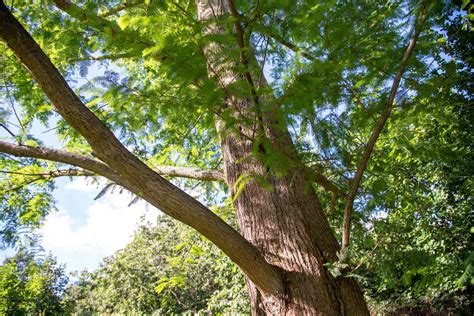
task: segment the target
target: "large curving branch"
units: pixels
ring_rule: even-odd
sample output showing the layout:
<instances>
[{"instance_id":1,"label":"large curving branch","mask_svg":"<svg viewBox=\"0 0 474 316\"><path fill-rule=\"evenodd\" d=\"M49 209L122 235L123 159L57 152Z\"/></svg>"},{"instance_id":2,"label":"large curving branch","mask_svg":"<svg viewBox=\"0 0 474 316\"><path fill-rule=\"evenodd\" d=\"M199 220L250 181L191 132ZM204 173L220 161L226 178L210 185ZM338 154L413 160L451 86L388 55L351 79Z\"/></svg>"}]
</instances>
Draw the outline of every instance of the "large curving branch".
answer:
<instances>
[{"instance_id":1,"label":"large curving branch","mask_svg":"<svg viewBox=\"0 0 474 316\"><path fill-rule=\"evenodd\" d=\"M0 140L0 152L20 157L29 157L58 162L79 167L114 181L118 181L118 175L105 164L95 159L63 150L54 149L43 147L35 147L24 145L18 145ZM187 167L183 167L159 165L154 165L153 170L159 174L164 176L179 177L207 181L223 181L223 171L216 169L202 169Z\"/></svg>"},{"instance_id":2,"label":"large curving branch","mask_svg":"<svg viewBox=\"0 0 474 316\"><path fill-rule=\"evenodd\" d=\"M69 86L59 72L32 37L15 18L1 0L0 3L0 37L29 71L61 116L78 132L86 139L96 156L110 167L119 177L121 185L175 219L194 228L227 254L263 292L276 295L283 295L284 291L282 277L279 270L267 262L256 248L236 231L215 214L195 199L164 179L127 150L107 127L82 102Z\"/></svg>"},{"instance_id":3,"label":"large curving branch","mask_svg":"<svg viewBox=\"0 0 474 316\"><path fill-rule=\"evenodd\" d=\"M350 239L350 224L354 201L358 191L363 175L374 147L380 134L394 107L394 102L399 85L407 66L409 60L414 50L420 34L420 28L419 26L423 24L427 17L428 1L423 1L421 12L419 15L418 24L414 28L414 32L403 56L400 67L392 84L391 90L384 109L369 140L366 145L362 158L357 167L356 171L346 202L344 210L342 242L342 248L341 253L349 247Z\"/></svg>"}]
</instances>

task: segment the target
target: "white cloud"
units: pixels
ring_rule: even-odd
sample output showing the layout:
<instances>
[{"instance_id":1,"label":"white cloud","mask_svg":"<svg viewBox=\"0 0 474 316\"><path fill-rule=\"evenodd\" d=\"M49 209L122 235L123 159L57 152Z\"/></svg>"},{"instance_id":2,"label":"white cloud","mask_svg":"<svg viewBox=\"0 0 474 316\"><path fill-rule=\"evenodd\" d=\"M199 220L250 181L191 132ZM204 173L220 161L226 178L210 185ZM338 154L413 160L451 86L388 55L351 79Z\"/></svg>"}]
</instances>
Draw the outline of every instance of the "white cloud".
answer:
<instances>
[{"instance_id":1,"label":"white cloud","mask_svg":"<svg viewBox=\"0 0 474 316\"><path fill-rule=\"evenodd\" d=\"M133 198L128 192L119 193L117 189L116 192L106 194L84 210L84 219L81 225L77 225L67 209L67 205L59 211L50 215L41 230L42 236L42 245L46 251L51 251L60 263L66 263L69 271L88 269L89 270L96 268L103 257L111 255L131 241L134 232L143 219L154 224L159 211L152 207L146 207L145 202L140 201L129 207L127 206ZM96 185L82 179L77 179L66 186L65 189L97 194L99 189Z\"/></svg>"}]
</instances>

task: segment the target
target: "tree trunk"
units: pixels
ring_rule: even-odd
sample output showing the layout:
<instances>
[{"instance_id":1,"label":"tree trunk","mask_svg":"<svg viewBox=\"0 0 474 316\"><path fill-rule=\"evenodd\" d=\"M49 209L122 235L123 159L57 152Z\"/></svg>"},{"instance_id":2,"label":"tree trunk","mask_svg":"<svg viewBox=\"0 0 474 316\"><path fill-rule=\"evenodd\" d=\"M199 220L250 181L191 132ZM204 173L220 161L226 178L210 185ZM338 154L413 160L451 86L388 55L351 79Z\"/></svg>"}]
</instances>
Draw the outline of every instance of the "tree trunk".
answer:
<instances>
[{"instance_id":1,"label":"tree trunk","mask_svg":"<svg viewBox=\"0 0 474 316\"><path fill-rule=\"evenodd\" d=\"M260 105L260 115L256 115L256 127L241 125L228 128L217 118L224 161L225 180L232 192L232 196L237 196L234 202L241 232L245 238L258 248L268 262L280 269L284 283L284 293L280 295L272 295L259 290L251 281L247 280L253 314L290 315L368 315L368 311L361 291L355 281L349 278L333 278L323 265L337 260L336 254L339 246L332 232L320 202L312 188L310 180L298 161L293 144L286 128L274 118L274 110L265 110L263 105L256 104L253 98L244 99L226 94L226 106L238 120L244 112L248 114L255 113L249 109ZM265 146L256 146L250 135L255 135L255 129L259 129L261 134L270 145L272 151L276 151L288 158L292 166L284 177L278 177L270 174L263 162L255 156L255 147L265 156ZM233 72L232 65L223 61L222 52L223 48L211 43L205 50L211 76L216 76L224 89L241 78ZM197 0L198 15L201 20L211 20L217 16L229 13L228 3L224 0ZM237 195L238 179L243 175L253 175L253 179L245 183L245 187ZM211 22L204 31L208 34L222 32L218 27ZM254 177L266 178L272 189L262 187Z\"/></svg>"},{"instance_id":2,"label":"tree trunk","mask_svg":"<svg viewBox=\"0 0 474 316\"><path fill-rule=\"evenodd\" d=\"M248 288L252 304L252 310L254 314L268 313L281 315L285 314L338 315L346 314L363 315L368 313L360 290L354 280L345 278L335 280L326 270L322 264L337 261L336 252L339 247L325 216L322 207L302 169L292 168L284 178L268 177L273 190L264 189L254 180L248 181L235 202L240 229L245 238L259 249L269 263L280 268L284 276L286 293L284 297L273 297L260 293L252 283L248 281ZM232 135L228 135L221 144L224 156L226 179L229 187L234 188L232 193L236 194L236 182L241 174L252 174L265 176L266 168L259 160L247 158L252 154L252 146L251 142ZM267 135L272 141L288 148L292 146L287 137L282 137L279 132L266 127Z\"/></svg>"}]
</instances>

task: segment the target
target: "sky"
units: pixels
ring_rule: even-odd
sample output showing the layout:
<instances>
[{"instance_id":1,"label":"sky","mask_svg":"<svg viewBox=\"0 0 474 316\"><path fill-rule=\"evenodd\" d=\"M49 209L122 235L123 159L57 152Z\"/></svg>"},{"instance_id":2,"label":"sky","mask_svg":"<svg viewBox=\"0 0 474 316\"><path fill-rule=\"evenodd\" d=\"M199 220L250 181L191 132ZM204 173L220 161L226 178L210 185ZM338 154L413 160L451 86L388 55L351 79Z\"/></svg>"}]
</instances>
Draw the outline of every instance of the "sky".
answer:
<instances>
[{"instance_id":1,"label":"sky","mask_svg":"<svg viewBox=\"0 0 474 316\"><path fill-rule=\"evenodd\" d=\"M109 190L105 195L98 199L94 199L107 182L95 183L84 177L78 177L72 180L68 178L60 178L55 180L56 189L53 194L56 201L57 210L48 215L43 226L38 232L40 236L40 244L46 253L50 253L57 258L58 263L64 264L67 272L87 270L91 271L98 267L103 258L111 255L132 241L133 234L140 224L150 223L154 224L159 213L157 209L142 200L128 207L133 197L126 189L120 194L120 187L114 190ZM30 133L42 141L45 147L58 148L62 147L52 129L35 122ZM100 75L105 69L101 69L96 65L91 65L87 79ZM6 257L14 254L14 250L8 249L0 252L0 265ZM77 87L86 82L86 78L80 78L75 82L68 82L73 87ZM0 140L13 141L4 130L0 130ZM0 107L7 108L11 106L6 100L0 103ZM49 126L54 127L56 122L52 121ZM16 105L17 111L20 106ZM13 115L10 119L14 121Z\"/></svg>"},{"instance_id":2,"label":"sky","mask_svg":"<svg viewBox=\"0 0 474 316\"><path fill-rule=\"evenodd\" d=\"M159 211L142 200L130 206L127 206L133 198L130 193L124 190L120 193L120 187L96 200L94 199L105 184L104 182L98 186L85 178L78 178L71 181L67 179L60 179L57 184L60 189L56 190L55 195L58 210L47 217L44 225L39 231L41 236L40 243L46 252L51 252L57 259L59 263L66 263L66 271L81 271L85 269L90 271L96 268L103 258L111 255L131 241L134 232L140 224L150 223L154 224Z\"/></svg>"}]
</instances>

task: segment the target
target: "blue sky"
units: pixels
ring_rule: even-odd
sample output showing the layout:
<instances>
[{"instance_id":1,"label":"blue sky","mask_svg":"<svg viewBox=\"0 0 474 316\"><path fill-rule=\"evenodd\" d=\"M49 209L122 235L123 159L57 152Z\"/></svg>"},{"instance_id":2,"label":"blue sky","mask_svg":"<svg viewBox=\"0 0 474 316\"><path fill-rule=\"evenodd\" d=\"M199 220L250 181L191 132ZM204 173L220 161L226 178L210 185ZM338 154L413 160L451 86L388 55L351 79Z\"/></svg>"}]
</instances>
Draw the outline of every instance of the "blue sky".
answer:
<instances>
[{"instance_id":1,"label":"blue sky","mask_svg":"<svg viewBox=\"0 0 474 316\"><path fill-rule=\"evenodd\" d=\"M155 208L142 201L128 206L133 197L125 190L121 193L117 190L109 192L97 200L93 200L104 186L106 182L96 183L82 176L72 180L68 178L59 178L55 182L57 188L54 192L54 196L58 210L48 215L43 226L39 231L41 237L40 244L46 252L50 252L57 257L58 262L66 265L66 271L81 271L85 269L92 270L96 268L104 257L111 255L131 241L134 233L138 226L146 222L155 223L159 211ZM54 133L55 130L34 122L31 134L43 141L45 147L62 148L61 144ZM88 79L98 76L105 70L94 65L90 68ZM8 256L14 253L11 248L0 252L0 264ZM6 131L0 129L0 139L12 141ZM87 80L79 78L76 83L70 83L72 87L82 85ZM5 100L0 100L0 107L7 108L12 106ZM50 122L50 127L54 127L55 122ZM21 108L15 104L17 111ZM10 119L14 121L13 115ZM14 127L10 126L14 132Z\"/></svg>"},{"instance_id":2,"label":"blue sky","mask_svg":"<svg viewBox=\"0 0 474 316\"><path fill-rule=\"evenodd\" d=\"M58 211L48 216L44 225L40 230L41 237L41 244L47 252L51 252L57 258L59 263L65 263L68 271L88 269L89 270L96 268L103 257L111 255L131 241L134 232L140 223L150 222L155 223L158 212L155 208L147 205L141 201L129 207L129 202L134 198L127 192L118 193L119 189L112 193L108 193L97 200L93 200L104 184L98 185L85 178L79 178L72 181L65 178L57 181L58 188L55 193Z\"/></svg>"}]
</instances>

